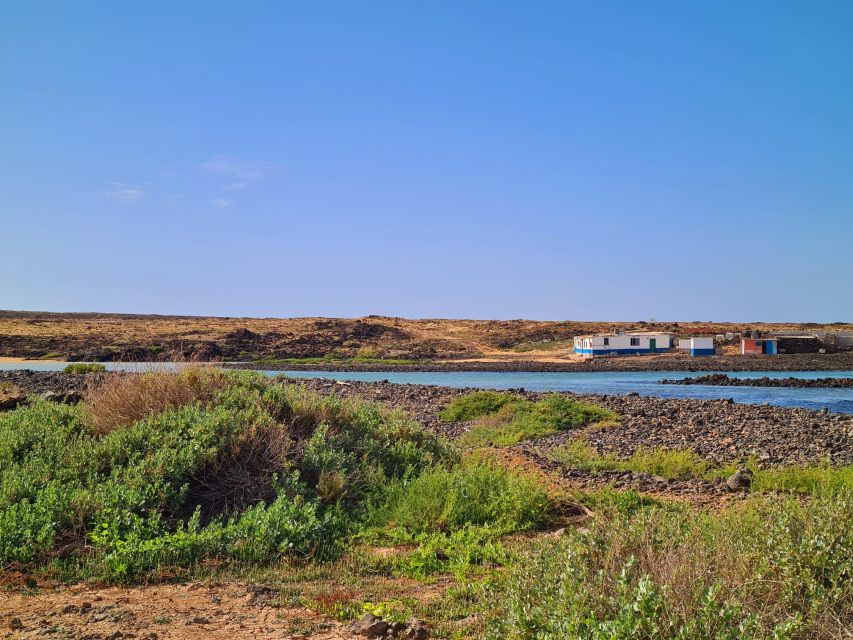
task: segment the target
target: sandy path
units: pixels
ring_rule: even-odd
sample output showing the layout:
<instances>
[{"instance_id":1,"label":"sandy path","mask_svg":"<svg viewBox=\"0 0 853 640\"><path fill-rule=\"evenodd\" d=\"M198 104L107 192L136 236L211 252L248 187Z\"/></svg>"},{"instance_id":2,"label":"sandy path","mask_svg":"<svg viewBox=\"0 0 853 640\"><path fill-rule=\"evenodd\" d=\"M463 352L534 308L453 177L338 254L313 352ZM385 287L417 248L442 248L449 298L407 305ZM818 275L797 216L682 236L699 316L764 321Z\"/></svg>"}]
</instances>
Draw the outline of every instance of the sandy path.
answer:
<instances>
[{"instance_id":1,"label":"sandy path","mask_svg":"<svg viewBox=\"0 0 853 640\"><path fill-rule=\"evenodd\" d=\"M311 638L321 640L336 640L352 637L344 625L324 618L303 607L282 607L277 593L252 588L240 583L227 583L214 586L191 584L144 586L131 588L76 586L57 590L46 589L33 595L0 592L0 637L17 638L49 637L62 638L86 638L90 640L115 640L119 638L136 638L140 640L185 639L233 640L237 638L272 639Z\"/></svg>"}]
</instances>

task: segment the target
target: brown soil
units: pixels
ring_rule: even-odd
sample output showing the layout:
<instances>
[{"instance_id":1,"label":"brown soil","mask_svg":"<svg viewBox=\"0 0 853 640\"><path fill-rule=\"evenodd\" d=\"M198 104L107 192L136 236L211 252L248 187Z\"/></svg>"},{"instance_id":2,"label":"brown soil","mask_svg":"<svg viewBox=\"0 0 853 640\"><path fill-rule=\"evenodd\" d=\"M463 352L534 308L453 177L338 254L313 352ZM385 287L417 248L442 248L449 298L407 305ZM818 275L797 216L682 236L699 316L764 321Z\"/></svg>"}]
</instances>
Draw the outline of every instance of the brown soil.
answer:
<instances>
[{"instance_id":1,"label":"brown soil","mask_svg":"<svg viewBox=\"0 0 853 640\"><path fill-rule=\"evenodd\" d=\"M177 585L168 584L127 588L81 585L58 589L49 588L35 593L10 592L0 595L0 635L12 638L54 637L99 640L126 638L157 640L173 639L177 640L212 639L233 640L237 638L280 639L311 638L319 640L338 640L352 637L346 627L301 607L279 607L280 599L276 596L273 600L263 597L263 592L241 583L226 583L213 586L192 583Z\"/></svg>"},{"instance_id":2,"label":"brown soil","mask_svg":"<svg viewBox=\"0 0 853 640\"><path fill-rule=\"evenodd\" d=\"M710 335L748 330L775 331L810 329L839 330L850 329L847 325L696 323L595 322L510 320L506 321L425 319L419 320L373 316L351 319L319 318L242 318L0 311L0 357L52 358L57 359L146 361L173 354L202 359L310 358L332 354L346 359L360 355L371 358L500 363L510 365L529 362L571 364L579 359L568 351L573 336L612 329L629 330L665 330L681 335Z\"/></svg>"}]
</instances>

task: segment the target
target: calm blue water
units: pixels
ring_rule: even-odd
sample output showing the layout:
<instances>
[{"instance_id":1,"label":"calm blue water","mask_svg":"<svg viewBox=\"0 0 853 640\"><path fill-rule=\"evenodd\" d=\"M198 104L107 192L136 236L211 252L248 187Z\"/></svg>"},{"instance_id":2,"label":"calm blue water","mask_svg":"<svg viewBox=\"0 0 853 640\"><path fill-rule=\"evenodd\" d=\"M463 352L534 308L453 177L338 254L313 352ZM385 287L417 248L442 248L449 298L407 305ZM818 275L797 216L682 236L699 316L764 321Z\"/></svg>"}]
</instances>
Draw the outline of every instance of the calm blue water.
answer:
<instances>
[{"instance_id":1,"label":"calm blue water","mask_svg":"<svg viewBox=\"0 0 853 640\"><path fill-rule=\"evenodd\" d=\"M660 385L658 381L665 378L675 379L704 375L711 372L692 373L682 372L473 372L341 372L283 371L266 373L270 375L280 373L299 378L320 377L341 380L375 381L384 380L395 383L421 384L454 387L472 387L496 389L522 388L533 391L566 391L584 394L603 394L618 395L636 392L642 395L669 398L687 398L708 399L731 398L738 402L753 404L769 404L788 407L799 407L816 410L826 408L834 412L853 413L853 389L788 388L732 387ZM731 377L753 378L766 376L773 378L785 377L810 378L833 377L853 377L853 371L829 372L804 371L800 372L728 372Z\"/></svg>"},{"instance_id":2,"label":"calm blue water","mask_svg":"<svg viewBox=\"0 0 853 640\"><path fill-rule=\"evenodd\" d=\"M642 395L670 398L689 398L708 399L731 398L737 402L817 409L825 408L834 412L853 413L853 389L726 387L661 385L658 381L665 378L675 379L704 375L712 372L516 372L332 372L310 371L267 371L267 375L285 374L295 378L313 378L318 377L340 380L376 381L385 380L396 383L436 385L452 387L472 387L498 389L522 388L534 391L567 391L585 394L606 394L617 395L636 392ZM746 378L768 377L772 378L795 377L805 379L827 377L853 377L853 371L802 371L798 372L721 372L733 377ZM25 362L21 363L0 363L0 369L34 369L44 371L62 370L66 363ZM121 369L144 370L147 365L138 363L120 365ZM157 368L169 368L161 362L150 366ZM111 369L116 366L108 364Z\"/></svg>"}]
</instances>

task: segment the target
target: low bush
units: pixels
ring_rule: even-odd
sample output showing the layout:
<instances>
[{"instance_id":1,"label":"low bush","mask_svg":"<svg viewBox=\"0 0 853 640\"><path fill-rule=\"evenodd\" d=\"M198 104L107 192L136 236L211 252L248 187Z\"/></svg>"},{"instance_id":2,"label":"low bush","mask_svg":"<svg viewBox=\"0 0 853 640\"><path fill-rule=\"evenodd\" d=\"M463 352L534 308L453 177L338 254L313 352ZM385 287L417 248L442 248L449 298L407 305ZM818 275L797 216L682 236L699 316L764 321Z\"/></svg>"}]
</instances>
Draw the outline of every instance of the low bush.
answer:
<instances>
[{"instance_id":1,"label":"low bush","mask_svg":"<svg viewBox=\"0 0 853 640\"><path fill-rule=\"evenodd\" d=\"M577 401L558 394L550 394L536 403L511 394L492 392L477 392L455 399L441 415L442 419L477 420L472 429L460 439L463 444L471 447L490 446L510 446L521 441L551 435L559 431L584 426L588 424L616 420L617 414L596 405Z\"/></svg>"},{"instance_id":2,"label":"low bush","mask_svg":"<svg viewBox=\"0 0 853 640\"><path fill-rule=\"evenodd\" d=\"M452 572L459 578L463 578L472 570L487 564L495 566L507 566L515 559L515 555L500 541L500 534L489 527L478 527L466 526L450 533L432 533L419 535L414 540L418 545L414 551L396 557L392 563L395 574L423 580L437 573Z\"/></svg>"},{"instance_id":3,"label":"low bush","mask_svg":"<svg viewBox=\"0 0 853 640\"><path fill-rule=\"evenodd\" d=\"M97 373L106 371L105 365L98 363L71 363L64 367L63 372L67 374L78 374Z\"/></svg>"},{"instance_id":4,"label":"low bush","mask_svg":"<svg viewBox=\"0 0 853 640\"><path fill-rule=\"evenodd\" d=\"M853 493L833 498L818 498L804 504L794 500L753 503L716 514L645 509L632 514L597 520L587 533L571 531L561 539L540 542L515 564L508 581L492 593L493 606L488 622L488 637L506 639L539 638L691 640L809 638L842 638L853 626Z\"/></svg>"},{"instance_id":5,"label":"low bush","mask_svg":"<svg viewBox=\"0 0 853 640\"><path fill-rule=\"evenodd\" d=\"M418 477L389 488L385 502L373 517L374 524L394 527L397 536L411 536L427 533L456 531L469 526L488 526L493 533L502 534L525 530L541 525L547 520L550 502L544 486L538 478L500 466L495 462L475 456L452 468L442 466L428 470Z\"/></svg>"},{"instance_id":6,"label":"low bush","mask_svg":"<svg viewBox=\"0 0 853 640\"><path fill-rule=\"evenodd\" d=\"M709 464L689 450L645 449L637 450L629 459L621 459L611 454L600 454L581 438L548 452L548 457L568 467L593 471L611 470L641 472L670 479L694 477L703 477L709 473Z\"/></svg>"},{"instance_id":7,"label":"low bush","mask_svg":"<svg viewBox=\"0 0 853 640\"><path fill-rule=\"evenodd\" d=\"M610 454L601 454L582 439L577 439L546 453L547 457L567 467L595 472L607 470L640 472L672 479L697 478L709 480L728 477L736 471L738 465L715 466L689 450L651 449L638 449L630 458L622 459ZM803 466L789 466L761 468L751 460L747 465L753 473L752 491L832 495L845 490L853 490L853 466L833 466L827 463Z\"/></svg>"},{"instance_id":8,"label":"low bush","mask_svg":"<svg viewBox=\"0 0 853 640\"><path fill-rule=\"evenodd\" d=\"M195 403L208 405L226 384L226 375L219 369L196 366L191 366L177 373L166 371L149 371L108 376L104 381L95 384L88 390L86 400L95 430L100 433L105 433L117 427L126 426L144 418L175 408Z\"/></svg>"},{"instance_id":9,"label":"low bush","mask_svg":"<svg viewBox=\"0 0 853 640\"><path fill-rule=\"evenodd\" d=\"M490 391L478 391L454 399L439 415L442 420L448 422L464 422L473 420L496 412L507 405L518 405L528 403L525 399L513 394Z\"/></svg>"},{"instance_id":10,"label":"low bush","mask_svg":"<svg viewBox=\"0 0 853 640\"><path fill-rule=\"evenodd\" d=\"M189 567L209 559L263 564L283 555L324 558L336 556L366 513L366 504L386 496L386 488L415 477L437 464L455 461L450 445L399 413L387 413L370 404L317 396L300 387L279 385L257 374L198 371L191 373L124 376L133 381L109 398L130 398L107 413L109 430L89 413L101 405L72 407L43 401L0 415L0 565L13 561L37 566L55 559L106 580L130 581L165 567ZM129 415L121 407L139 408L142 397L152 399L157 389L168 389L175 404L153 399L143 417L121 427Z\"/></svg>"},{"instance_id":11,"label":"low bush","mask_svg":"<svg viewBox=\"0 0 853 640\"><path fill-rule=\"evenodd\" d=\"M751 465L754 474L753 491L769 491L831 496L848 491L853 491L853 465L835 466L826 463L808 466L793 466L758 469L755 465Z\"/></svg>"}]
</instances>

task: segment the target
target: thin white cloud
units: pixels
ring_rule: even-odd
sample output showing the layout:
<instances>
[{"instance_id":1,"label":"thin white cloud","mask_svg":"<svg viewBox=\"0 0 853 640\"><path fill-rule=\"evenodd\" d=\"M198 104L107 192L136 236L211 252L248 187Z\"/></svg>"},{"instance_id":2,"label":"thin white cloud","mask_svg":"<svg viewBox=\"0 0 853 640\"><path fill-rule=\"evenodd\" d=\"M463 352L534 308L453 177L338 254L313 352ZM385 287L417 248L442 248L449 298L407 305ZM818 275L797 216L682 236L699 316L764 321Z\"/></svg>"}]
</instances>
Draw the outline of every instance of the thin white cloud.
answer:
<instances>
[{"instance_id":1,"label":"thin white cloud","mask_svg":"<svg viewBox=\"0 0 853 640\"><path fill-rule=\"evenodd\" d=\"M201 163L200 166L204 171L215 173L221 173L233 176L241 181L250 181L259 180L266 176L269 172L276 168L275 164L265 161L244 159L238 158L228 155L218 155L208 161Z\"/></svg>"},{"instance_id":2,"label":"thin white cloud","mask_svg":"<svg viewBox=\"0 0 853 640\"><path fill-rule=\"evenodd\" d=\"M233 182L225 187L226 189L231 190L240 190L245 189L248 185L247 183L243 182Z\"/></svg>"},{"instance_id":3,"label":"thin white cloud","mask_svg":"<svg viewBox=\"0 0 853 640\"><path fill-rule=\"evenodd\" d=\"M102 195L115 199L128 202L139 200L144 197L145 192L134 185L130 185L118 182L111 182L110 188L101 192Z\"/></svg>"},{"instance_id":4,"label":"thin white cloud","mask_svg":"<svg viewBox=\"0 0 853 640\"><path fill-rule=\"evenodd\" d=\"M214 198L210 200L213 205L221 208L225 208L229 207L233 204L232 200L225 198Z\"/></svg>"}]
</instances>

